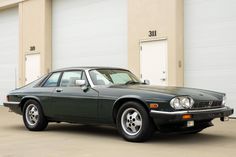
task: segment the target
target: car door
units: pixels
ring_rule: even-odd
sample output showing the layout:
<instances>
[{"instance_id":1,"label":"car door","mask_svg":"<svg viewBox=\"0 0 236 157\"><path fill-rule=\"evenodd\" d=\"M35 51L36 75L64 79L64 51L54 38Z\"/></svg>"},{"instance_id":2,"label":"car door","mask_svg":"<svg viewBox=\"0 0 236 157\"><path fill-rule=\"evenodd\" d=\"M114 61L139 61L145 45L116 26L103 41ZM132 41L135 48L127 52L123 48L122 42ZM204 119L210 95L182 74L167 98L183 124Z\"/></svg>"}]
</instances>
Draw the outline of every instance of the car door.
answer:
<instances>
[{"instance_id":1,"label":"car door","mask_svg":"<svg viewBox=\"0 0 236 157\"><path fill-rule=\"evenodd\" d=\"M59 80L61 76L61 72L56 72L51 74L45 79L45 80L42 84L42 86L40 86L33 88L31 92L40 99L40 101L44 111L44 114L49 117L52 117L54 111L52 107L52 95L55 90L57 87L59 83Z\"/></svg>"},{"instance_id":2,"label":"car door","mask_svg":"<svg viewBox=\"0 0 236 157\"><path fill-rule=\"evenodd\" d=\"M67 71L63 72L60 82L59 86L54 90L53 95L53 102L52 102L54 110L54 116L60 119L61 119L74 122L79 121L92 121L97 119L98 94L98 92L91 88L90 88L84 71L80 70L74 70L72 71ZM85 80L88 87L87 89L85 89L76 85L76 80Z\"/></svg>"}]
</instances>

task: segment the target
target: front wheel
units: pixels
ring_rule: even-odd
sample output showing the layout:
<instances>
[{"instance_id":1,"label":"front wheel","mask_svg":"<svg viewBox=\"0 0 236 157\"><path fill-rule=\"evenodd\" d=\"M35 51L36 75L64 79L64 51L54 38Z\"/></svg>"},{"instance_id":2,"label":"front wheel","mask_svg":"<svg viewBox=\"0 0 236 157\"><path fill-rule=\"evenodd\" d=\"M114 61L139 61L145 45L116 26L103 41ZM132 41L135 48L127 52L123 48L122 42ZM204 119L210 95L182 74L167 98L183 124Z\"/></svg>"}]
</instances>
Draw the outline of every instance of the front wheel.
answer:
<instances>
[{"instance_id":1,"label":"front wheel","mask_svg":"<svg viewBox=\"0 0 236 157\"><path fill-rule=\"evenodd\" d=\"M37 101L33 100L28 100L25 104L23 110L23 120L26 127L28 129L31 131L39 131L43 130L47 127L48 123L48 122L46 118L43 113L43 111L40 105Z\"/></svg>"},{"instance_id":2,"label":"front wheel","mask_svg":"<svg viewBox=\"0 0 236 157\"><path fill-rule=\"evenodd\" d=\"M136 102L130 101L131 102L126 102L126 103L122 105L118 112L116 120L117 127L119 132L123 137L125 139L128 141L137 142L141 142L146 140L151 137L151 136L154 131L153 123L152 122L145 108L140 104Z\"/></svg>"}]
</instances>

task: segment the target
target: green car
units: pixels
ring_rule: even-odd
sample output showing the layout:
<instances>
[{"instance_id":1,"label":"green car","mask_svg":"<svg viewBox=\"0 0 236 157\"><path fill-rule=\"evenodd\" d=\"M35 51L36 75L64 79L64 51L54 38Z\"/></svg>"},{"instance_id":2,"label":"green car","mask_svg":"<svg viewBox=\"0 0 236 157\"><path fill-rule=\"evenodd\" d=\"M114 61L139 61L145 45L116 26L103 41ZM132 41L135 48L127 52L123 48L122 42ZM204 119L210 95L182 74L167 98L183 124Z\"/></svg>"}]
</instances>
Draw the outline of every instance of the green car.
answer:
<instances>
[{"instance_id":1,"label":"green car","mask_svg":"<svg viewBox=\"0 0 236 157\"><path fill-rule=\"evenodd\" d=\"M116 126L120 134L128 141L146 141L156 131L163 133L177 132L184 133L197 133L208 127L214 125L210 122L215 118L221 118L221 121L228 120L228 116L233 115L233 110L225 105L225 94L206 90L178 87L152 86L147 83L148 81L141 82L136 76L129 71L121 68L89 67L76 67L57 70L25 86L10 92L7 96L7 101L3 105L16 113L23 115L23 120L26 127L31 131L37 131L44 130L47 126L49 122L63 122L89 124L104 124Z\"/></svg>"}]
</instances>

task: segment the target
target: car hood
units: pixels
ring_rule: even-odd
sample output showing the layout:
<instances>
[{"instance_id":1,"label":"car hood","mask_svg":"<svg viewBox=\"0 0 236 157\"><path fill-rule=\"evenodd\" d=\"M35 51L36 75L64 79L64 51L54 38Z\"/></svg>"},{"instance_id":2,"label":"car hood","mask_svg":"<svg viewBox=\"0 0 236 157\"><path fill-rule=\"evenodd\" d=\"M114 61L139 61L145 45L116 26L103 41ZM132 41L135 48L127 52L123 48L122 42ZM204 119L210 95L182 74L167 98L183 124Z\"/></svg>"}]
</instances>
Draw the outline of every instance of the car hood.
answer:
<instances>
[{"instance_id":1,"label":"car hood","mask_svg":"<svg viewBox=\"0 0 236 157\"><path fill-rule=\"evenodd\" d=\"M174 96L190 96L195 100L203 100L201 101L208 100L221 100L224 94L225 93L221 93L208 90L199 89L182 87L168 86L162 86L144 85L122 85L124 86L118 85L120 86L112 86L109 88L126 88L130 90L135 90L149 92L154 92L160 94L166 94Z\"/></svg>"}]
</instances>

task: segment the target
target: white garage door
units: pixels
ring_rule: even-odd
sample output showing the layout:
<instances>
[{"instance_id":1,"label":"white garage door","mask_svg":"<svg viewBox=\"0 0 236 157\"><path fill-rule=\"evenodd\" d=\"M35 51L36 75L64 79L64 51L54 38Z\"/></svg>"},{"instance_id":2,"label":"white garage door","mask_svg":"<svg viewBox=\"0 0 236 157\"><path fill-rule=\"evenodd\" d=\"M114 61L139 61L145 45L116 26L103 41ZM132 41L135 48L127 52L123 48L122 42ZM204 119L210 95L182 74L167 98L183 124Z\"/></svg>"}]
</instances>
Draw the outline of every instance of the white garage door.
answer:
<instances>
[{"instance_id":1,"label":"white garage door","mask_svg":"<svg viewBox=\"0 0 236 157\"><path fill-rule=\"evenodd\" d=\"M127 67L127 0L75 0L71 1L59 0L53 0L52 23L53 49L53 69L71 66L108 66Z\"/></svg>"},{"instance_id":2,"label":"white garage door","mask_svg":"<svg viewBox=\"0 0 236 157\"><path fill-rule=\"evenodd\" d=\"M185 86L196 87L213 90L220 91L227 93L228 104L236 109L236 39L236 1L234 0L185 0L185 70Z\"/></svg>"},{"instance_id":3,"label":"white garage door","mask_svg":"<svg viewBox=\"0 0 236 157\"><path fill-rule=\"evenodd\" d=\"M3 11L0 11L0 103L2 106L2 103L5 99L6 94L11 90L13 90L17 85L17 83L16 85L18 73L17 74L18 66L18 36L19 38L18 31L18 11L17 7L12 9L8 9Z\"/></svg>"}]
</instances>

